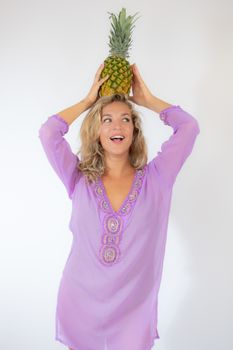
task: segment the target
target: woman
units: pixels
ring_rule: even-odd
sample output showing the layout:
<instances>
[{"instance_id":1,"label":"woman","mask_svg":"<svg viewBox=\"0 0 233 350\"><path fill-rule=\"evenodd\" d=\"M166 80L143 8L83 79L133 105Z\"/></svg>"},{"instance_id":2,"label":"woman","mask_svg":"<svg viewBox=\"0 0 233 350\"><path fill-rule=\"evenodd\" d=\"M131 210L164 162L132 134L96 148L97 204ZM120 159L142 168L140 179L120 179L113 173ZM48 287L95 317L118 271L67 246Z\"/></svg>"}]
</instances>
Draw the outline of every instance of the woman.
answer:
<instances>
[{"instance_id":1,"label":"woman","mask_svg":"<svg viewBox=\"0 0 233 350\"><path fill-rule=\"evenodd\" d=\"M200 131L197 120L180 107L165 102L152 95L142 78L136 65L132 66L133 71L132 96L115 95L98 98L99 87L108 77L100 79L103 64L96 73L94 82L87 96L80 102L51 116L40 128L39 136L45 152L53 168L64 184L72 204L72 212L69 227L73 234L73 241L70 253L64 268L57 298L56 321L56 339L73 350L150 350L156 338L160 338L157 328L157 316L158 294L161 279L172 191L177 174L192 150L196 137ZM161 150L148 164L146 144L142 132L140 115L134 109L132 102L156 112L164 123L173 128L173 135L162 145ZM84 120L81 129L81 159L73 153L63 134L68 132L70 124L82 113L91 107Z\"/></svg>"}]
</instances>

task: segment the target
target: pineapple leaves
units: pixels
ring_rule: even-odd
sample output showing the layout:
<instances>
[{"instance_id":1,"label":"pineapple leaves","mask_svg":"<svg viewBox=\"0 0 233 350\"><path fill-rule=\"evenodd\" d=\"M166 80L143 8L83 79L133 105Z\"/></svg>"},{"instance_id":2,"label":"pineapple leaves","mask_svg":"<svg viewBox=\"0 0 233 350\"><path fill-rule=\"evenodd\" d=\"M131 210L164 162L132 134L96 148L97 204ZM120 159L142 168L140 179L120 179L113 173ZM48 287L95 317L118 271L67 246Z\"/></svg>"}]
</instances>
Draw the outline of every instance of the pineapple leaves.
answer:
<instances>
[{"instance_id":1,"label":"pineapple leaves","mask_svg":"<svg viewBox=\"0 0 233 350\"><path fill-rule=\"evenodd\" d=\"M126 10L127 9L123 8L119 15L119 19L120 25L123 29L124 25L124 24L126 20Z\"/></svg>"},{"instance_id":2,"label":"pineapple leaves","mask_svg":"<svg viewBox=\"0 0 233 350\"><path fill-rule=\"evenodd\" d=\"M136 13L132 16L126 16L126 9L123 7L118 16L108 11L109 17L111 20L111 26L109 38L109 44L111 54L120 56L125 57L129 57L128 51L131 47L132 41L132 36L133 28L135 27L134 23L139 18L134 18L139 12Z\"/></svg>"}]
</instances>

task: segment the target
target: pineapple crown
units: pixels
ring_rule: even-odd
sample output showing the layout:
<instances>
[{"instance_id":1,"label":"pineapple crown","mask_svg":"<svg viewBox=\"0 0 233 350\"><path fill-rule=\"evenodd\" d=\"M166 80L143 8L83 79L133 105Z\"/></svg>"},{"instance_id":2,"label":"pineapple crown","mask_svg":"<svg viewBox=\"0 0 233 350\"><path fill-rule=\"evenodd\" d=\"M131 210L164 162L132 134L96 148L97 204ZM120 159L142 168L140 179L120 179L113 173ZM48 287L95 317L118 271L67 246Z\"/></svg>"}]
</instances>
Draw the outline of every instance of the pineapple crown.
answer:
<instances>
[{"instance_id":1,"label":"pineapple crown","mask_svg":"<svg viewBox=\"0 0 233 350\"><path fill-rule=\"evenodd\" d=\"M118 19L115 14L108 12L110 15L112 29L110 31L109 39L110 55L115 55L120 57L127 58L129 57L129 50L131 46L132 40L131 35L132 37L132 31L135 26L133 25L134 23L138 18L134 19L138 12L136 13L132 16L126 16L126 10L127 9L123 8L122 9L118 15Z\"/></svg>"}]
</instances>

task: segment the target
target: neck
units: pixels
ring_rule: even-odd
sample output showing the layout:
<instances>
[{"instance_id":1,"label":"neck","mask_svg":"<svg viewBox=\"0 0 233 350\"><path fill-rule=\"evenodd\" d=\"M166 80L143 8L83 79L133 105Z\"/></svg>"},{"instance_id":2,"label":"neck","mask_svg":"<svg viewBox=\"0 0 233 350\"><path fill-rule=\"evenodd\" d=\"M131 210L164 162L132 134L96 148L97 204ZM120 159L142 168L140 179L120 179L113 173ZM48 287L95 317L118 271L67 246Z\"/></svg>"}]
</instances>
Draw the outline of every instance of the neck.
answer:
<instances>
[{"instance_id":1,"label":"neck","mask_svg":"<svg viewBox=\"0 0 233 350\"><path fill-rule=\"evenodd\" d=\"M132 174L133 170L135 170L131 164L130 163L128 157L127 158L117 157L112 156L110 157L106 157L105 160L106 167L105 171L104 176L107 176L115 178L119 178L123 176L127 176L130 174Z\"/></svg>"}]
</instances>

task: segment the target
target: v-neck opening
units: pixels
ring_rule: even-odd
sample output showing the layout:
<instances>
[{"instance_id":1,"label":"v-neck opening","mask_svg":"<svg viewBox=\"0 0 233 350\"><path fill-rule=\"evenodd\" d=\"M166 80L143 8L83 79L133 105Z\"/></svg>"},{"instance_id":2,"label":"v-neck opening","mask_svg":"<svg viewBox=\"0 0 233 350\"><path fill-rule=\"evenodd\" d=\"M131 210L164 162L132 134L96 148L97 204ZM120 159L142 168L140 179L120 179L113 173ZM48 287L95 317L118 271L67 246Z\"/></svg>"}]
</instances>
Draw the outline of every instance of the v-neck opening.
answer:
<instances>
[{"instance_id":1,"label":"v-neck opening","mask_svg":"<svg viewBox=\"0 0 233 350\"><path fill-rule=\"evenodd\" d=\"M113 209L112 205L107 194L104 184L101 177L99 177L99 183L103 191L104 196L106 201L107 201L109 206L111 210L115 215L119 215L126 202L127 202L132 191L133 191L134 185L135 184L138 172L138 169L136 169L131 186L130 190L117 211Z\"/></svg>"}]
</instances>

